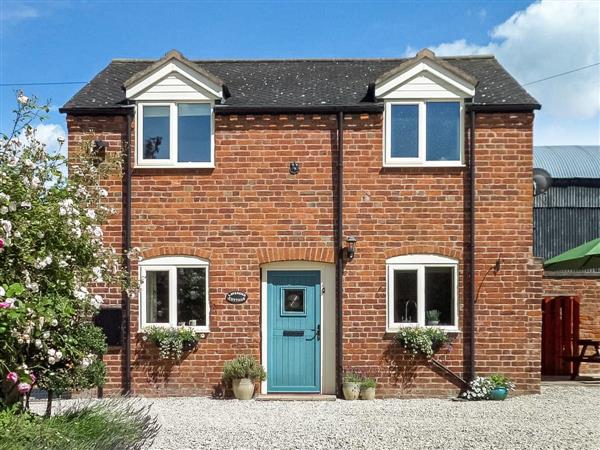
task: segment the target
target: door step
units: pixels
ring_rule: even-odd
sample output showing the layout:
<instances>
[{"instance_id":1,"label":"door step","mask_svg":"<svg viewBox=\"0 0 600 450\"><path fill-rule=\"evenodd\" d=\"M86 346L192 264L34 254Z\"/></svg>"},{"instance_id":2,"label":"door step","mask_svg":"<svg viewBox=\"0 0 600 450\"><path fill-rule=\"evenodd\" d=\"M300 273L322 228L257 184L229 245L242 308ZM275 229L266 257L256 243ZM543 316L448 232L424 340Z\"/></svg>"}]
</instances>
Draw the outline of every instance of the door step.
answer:
<instances>
[{"instance_id":1,"label":"door step","mask_svg":"<svg viewBox=\"0 0 600 450\"><path fill-rule=\"evenodd\" d=\"M309 394L258 394L255 399L257 401L336 401L336 395Z\"/></svg>"}]
</instances>

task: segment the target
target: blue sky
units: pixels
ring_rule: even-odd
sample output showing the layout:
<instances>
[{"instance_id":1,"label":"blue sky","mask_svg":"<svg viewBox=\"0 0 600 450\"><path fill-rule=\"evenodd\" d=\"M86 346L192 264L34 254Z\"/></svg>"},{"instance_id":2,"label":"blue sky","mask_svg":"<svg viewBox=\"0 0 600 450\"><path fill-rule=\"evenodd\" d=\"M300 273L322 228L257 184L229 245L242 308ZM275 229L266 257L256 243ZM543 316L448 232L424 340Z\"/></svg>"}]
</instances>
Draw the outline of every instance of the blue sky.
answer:
<instances>
[{"instance_id":1,"label":"blue sky","mask_svg":"<svg viewBox=\"0 0 600 450\"><path fill-rule=\"evenodd\" d=\"M18 86L0 86L0 129L5 130L11 119L15 91L20 83L43 82L88 81L113 58L158 58L173 47L193 59L332 57L402 57L428 46L440 54L493 53L520 82L524 83L600 61L599 38L599 9L596 1L455 1L194 1L22 1L0 0L0 84L14 83ZM536 117L535 144L599 144L600 65L567 76L531 85L528 89L544 106ZM62 106L82 85L22 86L26 94L52 100L54 107ZM48 139L53 139L65 131L64 117L55 108L41 132Z\"/></svg>"}]
</instances>

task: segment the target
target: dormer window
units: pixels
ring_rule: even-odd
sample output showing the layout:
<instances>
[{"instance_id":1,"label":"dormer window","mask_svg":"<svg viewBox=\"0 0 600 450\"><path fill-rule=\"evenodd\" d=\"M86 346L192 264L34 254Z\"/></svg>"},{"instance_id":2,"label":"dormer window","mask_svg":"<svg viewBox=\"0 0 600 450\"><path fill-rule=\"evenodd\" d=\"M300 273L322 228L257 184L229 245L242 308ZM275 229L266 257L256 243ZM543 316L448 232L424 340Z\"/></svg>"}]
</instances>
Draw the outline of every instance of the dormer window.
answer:
<instances>
[{"instance_id":1,"label":"dormer window","mask_svg":"<svg viewBox=\"0 0 600 450\"><path fill-rule=\"evenodd\" d=\"M171 51L163 58L131 78L124 85L127 99L136 103L136 167L173 168L211 168L215 166L213 108L215 103L223 99L223 82L199 65L183 57L179 52Z\"/></svg>"},{"instance_id":2,"label":"dormer window","mask_svg":"<svg viewBox=\"0 0 600 450\"><path fill-rule=\"evenodd\" d=\"M462 153L463 105L461 101L424 100L392 101L386 102L385 117L385 160L388 165L408 165L412 164L427 165L462 165Z\"/></svg>"},{"instance_id":3,"label":"dormer window","mask_svg":"<svg viewBox=\"0 0 600 450\"><path fill-rule=\"evenodd\" d=\"M473 97L477 80L446 61L436 57L433 52L426 49L419 52L415 57L404 62L378 79L375 86L375 96L385 102L384 137L384 166L462 166L464 159L463 143L464 139L464 100Z\"/></svg>"},{"instance_id":4,"label":"dormer window","mask_svg":"<svg viewBox=\"0 0 600 450\"><path fill-rule=\"evenodd\" d=\"M138 106L138 138L137 166L144 166L214 167L214 154L212 112L212 105L208 103L150 103L140 102Z\"/></svg>"}]
</instances>

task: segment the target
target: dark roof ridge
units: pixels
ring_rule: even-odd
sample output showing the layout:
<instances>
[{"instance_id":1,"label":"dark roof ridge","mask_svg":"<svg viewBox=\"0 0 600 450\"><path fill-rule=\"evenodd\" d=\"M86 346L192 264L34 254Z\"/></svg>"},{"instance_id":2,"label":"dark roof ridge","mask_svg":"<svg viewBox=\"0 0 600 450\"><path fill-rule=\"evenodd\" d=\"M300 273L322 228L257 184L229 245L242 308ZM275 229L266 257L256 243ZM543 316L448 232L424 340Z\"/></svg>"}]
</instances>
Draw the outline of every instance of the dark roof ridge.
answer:
<instances>
[{"instance_id":1,"label":"dark roof ridge","mask_svg":"<svg viewBox=\"0 0 600 450\"><path fill-rule=\"evenodd\" d=\"M224 63L243 63L272 62L361 62L392 61L406 61L412 57L382 57L380 58L278 58L256 59L189 59L194 63ZM467 55L443 56L437 57L442 60L489 59L495 59L495 56L491 54L481 54L479 55ZM134 62L153 63L161 59L149 58L112 58L112 62Z\"/></svg>"}]
</instances>

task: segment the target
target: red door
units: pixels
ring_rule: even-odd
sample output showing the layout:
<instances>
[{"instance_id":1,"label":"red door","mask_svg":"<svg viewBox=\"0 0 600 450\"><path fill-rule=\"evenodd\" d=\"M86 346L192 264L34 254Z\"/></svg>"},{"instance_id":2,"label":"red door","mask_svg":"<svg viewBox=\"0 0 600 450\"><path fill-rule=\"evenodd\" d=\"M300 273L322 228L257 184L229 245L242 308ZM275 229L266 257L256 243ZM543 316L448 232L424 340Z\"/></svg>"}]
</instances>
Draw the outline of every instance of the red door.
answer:
<instances>
[{"instance_id":1,"label":"red door","mask_svg":"<svg viewBox=\"0 0 600 450\"><path fill-rule=\"evenodd\" d=\"M542 306L542 375L570 375L572 363L563 358L576 355L578 351L579 327L579 307L580 301L578 297L569 296L545 297Z\"/></svg>"}]
</instances>

